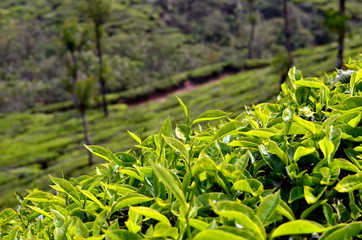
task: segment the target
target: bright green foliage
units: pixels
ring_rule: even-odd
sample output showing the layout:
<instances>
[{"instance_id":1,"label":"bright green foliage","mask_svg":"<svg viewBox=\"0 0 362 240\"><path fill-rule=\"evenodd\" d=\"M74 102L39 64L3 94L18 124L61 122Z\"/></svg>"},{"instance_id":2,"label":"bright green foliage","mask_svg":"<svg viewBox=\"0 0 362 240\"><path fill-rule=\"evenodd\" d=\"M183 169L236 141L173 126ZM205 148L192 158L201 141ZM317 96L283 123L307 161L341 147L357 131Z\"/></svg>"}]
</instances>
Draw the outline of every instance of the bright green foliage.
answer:
<instances>
[{"instance_id":1,"label":"bright green foliage","mask_svg":"<svg viewBox=\"0 0 362 240\"><path fill-rule=\"evenodd\" d=\"M194 119L186 105L179 99L186 117L186 124L173 126L169 118L162 124L159 132L144 139L133 133L129 133L137 143L136 149L122 153L115 153L97 146L86 146L91 152L105 159L106 163L98 167L94 175L84 175L69 181L63 179L51 177L56 194L33 190L22 202L18 212L8 208L0 213L0 232L2 239L223 239L272 239L287 236L310 237L317 234L321 239L355 239L361 237L362 225L361 193L362 189L361 136L361 91L356 87L361 79L360 62L351 62L350 67L354 72L348 82L333 81L327 84L316 78L304 78L300 72L294 68L290 70L291 87L284 85L276 103L263 103L250 107L235 118L226 118L228 114L221 111L209 111ZM204 123L216 119L220 120L217 124Z\"/></svg>"}]
</instances>

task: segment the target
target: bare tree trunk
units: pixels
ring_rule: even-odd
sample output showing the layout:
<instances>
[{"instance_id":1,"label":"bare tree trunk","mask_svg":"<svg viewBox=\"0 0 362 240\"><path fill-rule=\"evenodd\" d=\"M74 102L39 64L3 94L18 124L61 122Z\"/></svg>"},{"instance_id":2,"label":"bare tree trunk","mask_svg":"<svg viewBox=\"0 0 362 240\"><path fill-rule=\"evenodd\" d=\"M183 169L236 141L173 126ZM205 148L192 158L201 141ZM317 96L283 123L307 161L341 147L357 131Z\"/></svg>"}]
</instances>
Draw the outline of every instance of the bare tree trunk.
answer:
<instances>
[{"instance_id":1,"label":"bare tree trunk","mask_svg":"<svg viewBox=\"0 0 362 240\"><path fill-rule=\"evenodd\" d=\"M252 0L248 0L249 10L249 20L251 25L250 26L250 32L248 44L248 59L252 59L253 58L252 49L252 44L254 40L255 31L256 25L256 16L253 16L253 7L254 1Z\"/></svg>"},{"instance_id":2,"label":"bare tree trunk","mask_svg":"<svg viewBox=\"0 0 362 240\"><path fill-rule=\"evenodd\" d=\"M288 75L287 73L289 69L292 65L293 63L292 48L290 39L291 35L289 22L288 5L288 0L282 0L282 8L284 23L284 32L285 42L285 46L287 53L287 62L286 73L283 73L280 80L280 84L283 84L286 80Z\"/></svg>"},{"instance_id":3,"label":"bare tree trunk","mask_svg":"<svg viewBox=\"0 0 362 240\"><path fill-rule=\"evenodd\" d=\"M78 100L76 94L76 82L78 78L78 65L76 56L74 51L71 51L71 57L73 64L72 64L73 66L71 75L72 75L71 83L72 87L72 97L73 103L75 108L78 108Z\"/></svg>"},{"instance_id":4,"label":"bare tree trunk","mask_svg":"<svg viewBox=\"0 0 362 240\"><path fill-rule=\"evenodd\" d=\"M104 79L104 75L103 70L104 72L103 65L103 51L101 43L101 30L99 25L95 24L96 43L96 47L98 60L98 79L100 84L100 88L102 100L102 107L104 112L104 116L107 117L109 116L106 98L106 80Z\"/></svg>"},{"instance_id":5,"label":"bare tree trunk","mask_svg":"<svg viewBox=\"0 0 362 240\"><path fill-rule=\"evenodd\" d=\"M345 14L345 5L346 1L344 0L339 0L339 16L341 21L343 21L343 24L341 29L339 29L338 36L338 49L337 64L337 68L342 68L344 64L343 65L344 51L344 46L345 30L346 32L345 25L345 18L344 20Z\"/></svg>"},{"instance_id":6,"label":"bare tree trunk","mask_svg":"<svg viewBox=\"0 0 362 240\"><path fill-rule=\"evenodd\" d=\"M252 44L254 40L255 30L256 24L257 23L253 22L252 21L251 26L249 38L248 45L248 59L252 59L253 57L252 50L252 46L253 48Z\"/></svg>"},{"instance_id":7,"label":"bare tree trunk","mask_svg":"<svg viewBox=\"0 0 362 240\"><path fill-rule=\"evenodd\" d=\"M82 108L78 109L80 110L82 121L83 129L85 144L87 145L91 145L91 142L88 129L88 122L86 116L86 111ZM89 164L90 165L94 164L93 163L93 157L92 153L88 151L89 157L88 156Z\"/></svg>"}]
</instances>

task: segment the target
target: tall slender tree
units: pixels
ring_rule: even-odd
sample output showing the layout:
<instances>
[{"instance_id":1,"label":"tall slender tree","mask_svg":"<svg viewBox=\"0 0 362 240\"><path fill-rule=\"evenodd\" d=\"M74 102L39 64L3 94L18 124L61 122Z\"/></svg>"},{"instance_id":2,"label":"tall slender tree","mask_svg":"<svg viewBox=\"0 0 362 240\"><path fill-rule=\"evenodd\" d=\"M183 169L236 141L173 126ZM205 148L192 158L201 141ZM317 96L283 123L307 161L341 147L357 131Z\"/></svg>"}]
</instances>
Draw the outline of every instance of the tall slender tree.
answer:
<instances>
[{"instance_id":1,"label":"tall slender tree","mask_svg":"<svg viewBox=\"0 0 362 240\"><path fill-rule=\"evenodd\" d=\"M65 22L62 26L62 34L61 39L62 41L68 56L67 59L67 63L68 77L70 78L71 86L71 90L72 98L74 106L80 113L82 121L83 132L84 136L85 144L90 145L91 143L86 115L86 109L88 108L90 100L90 96L93 94L91 80L82 80L79 83L79 68L78 59L87 45L89 34L88 28L80 25L76 19L74 19ZM88 150L88 159L89 165L93 165L93 156Z\"/></svg>"},{"instance_id":2,"label":"tall slender tree","mask_svg":"<svg viewBox=\"0 0 362 240\"><path fill-rule=\"evenodd\" d=\"M78 105L76 94L75 92L76 82L78 78L78 69L79 67L78 62L78 58L81 53L86 46L88 41L89 36L89 32L87 28L80 25L76 19L72 19L65 22L62 26L61 36L61 40L66 50L69 57L66 58L68 74L71 79L71 91L74 107L77 107Z\"/></svg>"},{"instance_id":3,"label":"tall slender tree","mask_svg":"<svg viewBox=\"0 0 362 240\"><path fill-rule=\"evenodd\" d=\"M250 25L250 29L248 43L248 57L249 59L253 58L253 44L255 33L256 27L258 20L259 16L258 12L254 10L254 8L255 0L247 0L248 6L248 10L249 14L248 19Z\"/></svg>"},{"instance_id":4,"label":"tall slender tree","mask_svg":"<svg viewBox=\"0 0 362 240\"><path fill-rule=\"evenodd\" d=\"M84 140L86 144L86 145L90 145L91 141L89 132L88 123L86 115L86 111L87 111L90 105L91 100L94 95L94 79L92 78L85 78L87 79L78 80L76 83L76 88L75 90L78 101L78 108L81 115L83 130ZM88 161L89 165L93 165L93 155L92 153L88 151Z\"/></svg>"},{"instance_id":5,"label":"tall slender tree","mask_svg":"<svg viewBox=\"0 0 362 240\"><path fill-rule=\"evenodd\" d=\"M284 22L284 35L285 41L284 43L287 54L287 63L286 70L282 75L280 81L281 84L285 82L288 74L288 69L292 66L293 62L292 50L291 39L291 33L289 21L290 20L289 17L288 0L282 0L282 14Z\"/></svg>"},{"instance_id":6,"label":"tall slender tree","mask_svg":"<svg viewBox=\"0 0 362 240\"><path fill-rule=\"evenodd\" d=\"M341 24L340 28L338 32L338 45L337 64L337 68L341 68L343 67L344 49L344 42L346 30L346 18L345 16L346 0L339 0L339 18L341 22Z\"/></svg>"},{"instance_id":7,"label":"tall slender tree","mask_svg":"<svg viewBox=\"0 0 362 240\"><path fill-rule=\"evenodd\" d=\"M333 10L326 11L325 15L326 15L325 19L324 24L328 30L337 35L337 41L338 45L337 50L337 68L342 68L344 64L343 63L345 43L345 37L347 30L347 24L348 16L346 13L346 5L347 1L345 0L338 0L338 10L335 9Z\"/></svg>"},{"instance_id":8,"label":"tall slender tree","mask_svg":"<svg viewBox=\"0 0 362 240\"><path fill-rule=\"evenodd\" d=\"M107 106L106 93L106 83L104 63L104 47L102 43L102 39L104 36L105 31L104 27L111 13L112 0L87 0L82 10L87 17L92 21L94 28L96 51L98 62L98 76L97 76L100 86L100 90L102 98L102 105L105 118L109 115Z\"/></svg>"}]
</instances>

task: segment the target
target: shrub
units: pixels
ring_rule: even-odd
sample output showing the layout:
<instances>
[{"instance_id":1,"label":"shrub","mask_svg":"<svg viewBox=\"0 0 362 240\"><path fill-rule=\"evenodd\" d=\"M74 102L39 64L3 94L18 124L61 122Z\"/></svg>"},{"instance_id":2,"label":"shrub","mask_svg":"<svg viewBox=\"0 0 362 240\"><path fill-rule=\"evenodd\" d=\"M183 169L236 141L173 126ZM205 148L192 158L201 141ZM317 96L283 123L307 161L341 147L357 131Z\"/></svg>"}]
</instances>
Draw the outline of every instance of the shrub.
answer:
<instances>
[{"instance_id":1,"label":"shrub","mask_svg":"<svg viewBox=\"0 0 362 240\"><path fill-rule=\"evenodd\" d=\"M361 62L355 61L348 66L354 71L346 83L335 81L327 84L316 78L303 78L302 74L294 68L289 71L291 87L284 85L276 103L263 103L247 108L238 117L225 119L229 114L222 111L212 110L192 119L186 106L179 100L186 117L185 123L173 126L169 118L165 120L158 133L143 139L130 132L137 144L136 148L127 152L113 153L106 149L96 146L86 146L91 152L108 162L97 168L95 175L85 175L69 181L51 176L56 195L35 188L22 201L18 211L7 209L0 213L0 236L4 239L124 239L274 239L284 239L284 235L296 238L345 239L360 238L362 229L361 214L362 167L361 162L362 142L362 95L360 91L362 82Z\"/></svg>"}]
</instances>

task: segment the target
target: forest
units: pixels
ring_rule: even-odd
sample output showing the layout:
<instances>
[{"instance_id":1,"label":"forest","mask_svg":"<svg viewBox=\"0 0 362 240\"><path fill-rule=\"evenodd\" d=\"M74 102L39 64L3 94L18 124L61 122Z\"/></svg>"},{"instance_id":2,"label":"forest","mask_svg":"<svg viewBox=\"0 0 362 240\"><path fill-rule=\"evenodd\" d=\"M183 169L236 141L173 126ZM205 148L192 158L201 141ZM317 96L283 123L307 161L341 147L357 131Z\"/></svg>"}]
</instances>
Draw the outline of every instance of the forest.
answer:
<instances>
[{"instance_id":1,"label":"forest","mask_svg":"<svg viewBox=\"0 0 362 240\"><path fill-rule=\"evenodd\" d=\"M362 225L362 153L362 111L362 2L357 0L126 0L1 0L0 5L0 165L0 239L206 239L361 239Z\"/></svg>"}]
</instances>

